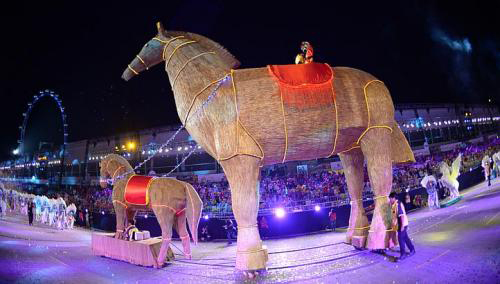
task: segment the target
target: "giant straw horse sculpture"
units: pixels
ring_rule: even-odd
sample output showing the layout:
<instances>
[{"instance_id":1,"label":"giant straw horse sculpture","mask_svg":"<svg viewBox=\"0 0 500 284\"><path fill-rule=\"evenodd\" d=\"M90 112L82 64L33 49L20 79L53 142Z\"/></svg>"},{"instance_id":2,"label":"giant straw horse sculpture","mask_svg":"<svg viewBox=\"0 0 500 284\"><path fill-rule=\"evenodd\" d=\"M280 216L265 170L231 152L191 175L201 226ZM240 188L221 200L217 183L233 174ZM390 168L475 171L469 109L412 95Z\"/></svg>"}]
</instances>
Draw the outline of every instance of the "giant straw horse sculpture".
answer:
<instances>
[{"instance_id":1,"label":"giant straw horse sculpture","mask_svg":"<svg viewBox=\"0 0 500 284\"><path fill-rule=\"evenodd\" d=\"M172 234L172 227L175 227L181 239L185 256L191 258L189 234L185 225L189 224L193 242L197 243L198 224L201 216L202 202L198 194L190 184L172 178L150 177L139 176L134 174L133 169L126 159L119 155L109 154L100 163L100 174L101 180L100 184L103 188L107 186L106 178L110 178L115 180L113 187L112 200L116 215L116 231L115 238L123 239L125 226L135 218L137 210L150 209L154 211L162 231L162 244L157 261L160 268L164 264ZM140 185L132 184L132 180L145 181L144 193L141 193L142 189Z\"/></svg>"},{"instance_id":2,"label":"giant straw horse sculpture","mask_svg":"<svg viewBox=\"0 0 500 284\"><path fill-rule=\"evenodd\" d=\"M158 34L146 44L124 71L122 78L128 80L143 71L163 62L172 88L179 117L192 137L213 157L221 164L231 187L233 211L238 227L236 269L251 272L265 268L267 260L267 250L262 245L257 226L257 217L259 200L258 183L261 166L289 161L321 158L339 154L343 164L352 203L347 239L349 243L354 236L367 237L366 246L371 249L382 249L387 247L391 222L388 198L392 185L392 162L406 162L415 160L410 147L394 119L394 108L390 94L384 83L363 71L344 67L331 68L327 65L314 63L288 66L293 73L302 67L309 79L293 78L291 83L280 77L281 68L275 67L232 70L240 64L228 51L210 39L194 33L167 31L158 23ZM375 212L370 226L362 205L363 171L364 158L367 159L369 177L375 196ZM219 84L219 88L213 100L204 107L202 111L197 111ZM316 75L330 74L330 80L314 82ZM308 73L307 68L318 68L324 71ZM308 89L300 89L300 85L310 85Z\"/></svg>"}]
</instances>

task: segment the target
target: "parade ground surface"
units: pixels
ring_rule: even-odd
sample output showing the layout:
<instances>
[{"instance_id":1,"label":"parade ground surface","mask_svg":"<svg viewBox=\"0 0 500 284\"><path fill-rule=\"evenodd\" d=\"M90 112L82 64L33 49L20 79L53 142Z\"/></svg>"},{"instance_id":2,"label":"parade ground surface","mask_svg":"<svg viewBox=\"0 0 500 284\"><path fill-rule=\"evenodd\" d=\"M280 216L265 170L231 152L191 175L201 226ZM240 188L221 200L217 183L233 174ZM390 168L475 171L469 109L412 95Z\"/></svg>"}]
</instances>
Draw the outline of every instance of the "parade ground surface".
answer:
<instances>
[{"instance_id":1,"label":"parade ground surface","mask_svg":"<svg viewBox=\"0 0 500 284\"><path fill-rule=\"evenodd\" d=\"M359 251L344 243L345 231L329 232L284 239L263 241L269 250L268 272L249 282L276 283L292 282L297 283L500 283L500 182L498 178L490 188L483 183L462 192L463 198L457 204L437 210L422 209L409 213L410 223L409 231L417 252L414 256L398 262L391 262L389 257L365 250ZM27 217L9 216L0 222L0 283L221 283L244 282L240 274L234 272L236 246L220 242L201 243L193 249L193 260L185 260L181 255L176 255L176 260L162 269L148 268L106 258L93 256L90 248L91 232L87 230L59 231L38 224L32 227L27 225ZM173 250L178 254L181 245L178 241L173 243ZM388 251L389 255L398 256L398 251Z\"/></svg>"}]
</instances>

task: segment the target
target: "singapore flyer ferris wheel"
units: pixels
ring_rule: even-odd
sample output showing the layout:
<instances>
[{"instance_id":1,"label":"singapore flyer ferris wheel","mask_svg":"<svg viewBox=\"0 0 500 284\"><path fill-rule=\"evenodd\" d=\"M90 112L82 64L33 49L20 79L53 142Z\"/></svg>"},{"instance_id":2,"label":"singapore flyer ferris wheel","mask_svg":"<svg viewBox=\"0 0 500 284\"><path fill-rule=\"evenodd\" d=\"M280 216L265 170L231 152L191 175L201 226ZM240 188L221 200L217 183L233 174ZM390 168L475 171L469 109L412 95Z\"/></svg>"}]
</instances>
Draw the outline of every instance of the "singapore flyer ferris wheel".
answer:
<instances>
[{"instance_id":1,"label":"singapore flyer ferris wheel","mask_svg":"<svg viewBox=\"0 0 500 284\"><path fill-rule=\"evenodd\" d=\"M53 99L56 103L60 111L63 128L63 136L62 153L61 158L64 159L65 149L67 144L68 130L68 125L66 121L66 117L65 110L62 104L62 101L58 95L53 91L49 90L39 91L39 93L33 97L33 101L29 102L27 111L23 113L23 122L20 127L20 138L18 141L18 147L14 151L14 155L21 155L28 154L25 151L24 143L27 125L29 120L29 117L32 111L35 106L42 98L47 97Z\"/></svg>"}]
</instances>

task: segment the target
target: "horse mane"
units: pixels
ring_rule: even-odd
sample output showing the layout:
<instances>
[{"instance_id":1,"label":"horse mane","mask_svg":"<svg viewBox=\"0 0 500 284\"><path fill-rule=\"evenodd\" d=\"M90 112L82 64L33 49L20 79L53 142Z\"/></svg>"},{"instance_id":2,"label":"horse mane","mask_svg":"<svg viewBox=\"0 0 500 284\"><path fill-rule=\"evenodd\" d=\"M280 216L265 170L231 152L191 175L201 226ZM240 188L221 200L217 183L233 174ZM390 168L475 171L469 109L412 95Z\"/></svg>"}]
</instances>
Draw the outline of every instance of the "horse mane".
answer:
<instances>
[{"instance_id":1,"label":"horse mane","mask_svg":"<svg viewBox=\"0 0 500 284\"><path fill-rule=\"evenodd\" d=\"M110 154L106 156L104 160L108 161L109 162L113 160L117 162L121 165L125 167L130 170L132 167L128 161L123 157L120 155L114 154Z\"/></svg>"},{"instance_id":2,"label":"horse mane","mask_svg":"<svg viewBox=\"0 0 500 284\"><path fill-rule=\"evenodd\" d=\"M216 51L221 60L231 68L234 69L238 68L241 64L228 50L218 43L204 36L195 33L178 31L168 31L167 34L173 36L183 36L197 41L197 42L208 50Z\"/></svg>"}]
</instances>

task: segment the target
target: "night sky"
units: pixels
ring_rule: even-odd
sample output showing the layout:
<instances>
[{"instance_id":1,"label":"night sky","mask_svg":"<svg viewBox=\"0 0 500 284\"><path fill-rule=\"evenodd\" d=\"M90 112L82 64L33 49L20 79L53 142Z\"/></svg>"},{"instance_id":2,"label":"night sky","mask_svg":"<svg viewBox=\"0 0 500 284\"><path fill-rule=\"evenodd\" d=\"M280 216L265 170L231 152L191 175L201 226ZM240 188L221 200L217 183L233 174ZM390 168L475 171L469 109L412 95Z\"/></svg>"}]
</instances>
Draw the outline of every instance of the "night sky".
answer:
<instances>
[{"instance_id":1,"label":"night sky","mask_svg":"<svg viewBox=\"0 0 500 284\"><path fill-rule=\"evenodd\" d=\"M388 85L395 103L457 102L466 103L487 103L489 97L497 104L500 90L500 24L498 20L499 1L338 1L326 7L320 2L302 1L300 5L287 1L269 6L272 1L222 1L194 0L187 1L134 1L129 4L107 1L38 1L34 4L3 7L0 13L2 44L2 73L0 86L2 133L0 141L0 160L6 159L17 145L19 130L27 104L39 90L50 89L59 94L66 109L69 127L69 141L92 138L158 126L179 123L170 86L163 68L158 66L127 82L120 78L124 69L144 44L156 34L155 23L160 20L167 29L195 32L209 37L223 45L243 63L240 68L262 67L268 64L292 64L303 39L312 42L315 52L315 61L328 63L333 66L347 66L361 69L376 76ZM33 148L41 141L62 142L60 115L54 102L44 98L35 108L30 118L26 135L28 148Z\"/></svg>"}]
</instances>

